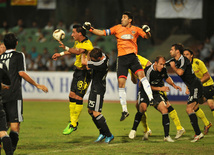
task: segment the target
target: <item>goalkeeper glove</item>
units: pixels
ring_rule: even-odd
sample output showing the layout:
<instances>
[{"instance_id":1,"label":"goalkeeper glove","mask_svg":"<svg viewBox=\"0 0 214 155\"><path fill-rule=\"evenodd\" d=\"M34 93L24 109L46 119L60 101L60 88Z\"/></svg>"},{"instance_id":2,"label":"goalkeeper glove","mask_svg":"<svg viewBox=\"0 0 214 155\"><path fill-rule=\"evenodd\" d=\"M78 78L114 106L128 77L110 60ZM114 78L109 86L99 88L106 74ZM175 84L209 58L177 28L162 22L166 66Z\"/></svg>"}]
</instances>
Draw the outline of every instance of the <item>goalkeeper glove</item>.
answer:
<instances>
[{"instance_id":1,"label":"goalkeeper glove","mask_svg":"<svg viewBox=\"0 0 214 155\"><path fill-rule=\"evenodd\" d=\"M83 24L83 28L90 31L90 32L95 28L92 27L90 22L86 22Z\"/></svg>"},{"instance_id":2,"label":"goalkeeper glove","mask_svg":"<svg viewBox=\"0 0 214 155\"><path fill-rule=\"evenodd\" d=\"M142 28L144 32L148 33L150 30L149 26L147 25L143 25Z\"/></svg>"}]
</instances>

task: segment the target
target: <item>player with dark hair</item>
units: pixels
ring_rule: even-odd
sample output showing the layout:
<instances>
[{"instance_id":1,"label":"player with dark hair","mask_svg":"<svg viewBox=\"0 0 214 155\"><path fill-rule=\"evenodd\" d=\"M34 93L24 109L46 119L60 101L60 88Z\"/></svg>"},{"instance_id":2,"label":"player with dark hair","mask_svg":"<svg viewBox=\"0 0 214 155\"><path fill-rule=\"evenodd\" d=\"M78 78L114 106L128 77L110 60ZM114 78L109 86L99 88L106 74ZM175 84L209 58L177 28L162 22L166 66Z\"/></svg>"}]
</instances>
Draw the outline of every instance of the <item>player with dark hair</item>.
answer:
<instances>
[{"instance_id":1,"label":"player with dark hair","mask_svg":"<svg viewBox=\"0 0 214 155\"><path fill-rule=\"evenodd\" d=\"M7 133L7 128L8 130L6 116L3 106L2 102L1 89L9 89L9 87L11 83L9 76L7 72L7 69L5 65L1 61L0 63L0 85L1 83L0 90L0 153L1 151L1 142L3 142L3 147L5 151L6 155L12 155L13 153L12 145L11 140L8 134Z\"/></svg>"},{"instance_id":2,"label":"player with dark hair","mask_svg":"<svg viewBox=\"0 0 214 155\"><path fill-rule=\"evenodd\" d=\"M60 41L59 40L60 46L60 47L67 51L65 51L60 53L55 53L52 57L55 61L59 57L63 56L64 55L75 54L76 56L76 60L74 64L76 68L74 73L69 95L69 99L70 121L66 128L64 130L62 134L67 135L71 133L76 130L77 130L78 120L81 112L83 108L83 98L86 92L91 80L91 71L87 70L86 66L82 64L81 59L87 55L87 52L92 50L93 46L91 42L86 36L86 30L81 27L83 26L79 25L74 25L73 28L71 36L73 37L75 41L74 46L70 48L66 46Z\"/></svg>"},{"instance_id":3,"label":"player with dark hair","mask_svg":"<svg viewBox=\"0 0 214 155\"><path fill-rule=\"evenodd\" d=\"M214 84L213 80L208 71L203 61L199 60L201 59L194 58L194 56L193 52L189 49L185 49L183 55L189 59L192 65L193 70L197 78L198 77L201 81L201 82L203 85L204 95L207 100L208 105L210 108L212 112L214 118ZM205 126L204 127L204 134L206 135L208 133L209 129L212 125L212 123L208 121L203 111L198 107L195 111L196 115L203 121ZM189 91L187 87L186 92L186 94L189 94Z\"/></svg>"},{"instance_id":4,"label":"player with dark hair","mask_svg":"<svg viewBox=\"0 0 214 155\"><path fill-rule=\"evenodd\" d=\"M82 61L82 65L83 64L92 69L92 80L91 89L88 101L88 112L92 118L93 121L100 133L100 134L96 141L94 142L99 142L103 140L105 138L105 143L110 143L114 138L114 137L111 133L106 122L106 120L102 114L101 115L102 109L104 96L106 89L106 78L108 71L108 63L109 59L106 54L103 53L101 49L97 48L94 48L88 55L86 60L86 56Z\"/></svg>"},{"instance_id":5,"label":"player with dark hair","mask_svg":"<svg viewBox=\"0 0 214 155\"><path fill-rule=\"evenodd\" d=\"M187 104L186 111L190 119L190 121L195 133L195 137L194 138L191 142L196 142L205 136L201 132L198 123L198 119L195 113L195 111L198 107L199 106L198 103L203 103L203 89L202 84L199 79L195 76L193 69L192 71L192 66L188 58L187 58L182 55L184 50L184 48L182 44L173 44L171 47L170 54L173 58L168 61L167 62L178 76L181 77L181 78L188 88L190 93L189 96Z\"/></svg>"},{"instance_id":6,"label":"player with dark hair","mask_svg":"<svg viewBox=\"0 0 214 155\"><path fill-rule=\"evenodd\" d=\"M9 33L4 36L4 43L6 47L7 50L0 56L0 60L7 66L9 72L9 76L11 80L11 84L10 89L6 89L2 90L2 95L3 103L6 114L7 121L10 128L10 132L9 134L12 142L13 152L16 149L19 138L20 124L23 120L23 101L21 88L21 84L22 78L26 81L45 92L48 92L48 89L43 85L41 85L35 82L26 72L25 56L22 52L18 52L16 51L16 47L18 43L16 36L12 33Z\"/></svg>"},{"instance_id":7,"label":"player with dark hair","mask_svg":"<svg viewBox=\"0 0 214 155\"><path fill-rule=\"evenodd\" d=\"M151 104L154 102L154 101L151 88L149 83L145 76L145 75L136 55L138 52L137 39L140 35L143 38L147 39L151 37L150 30L149 26L145 25L143 25L142 29L138 27L132 25L133 19L133 15L129 12L124 12L122 16L121 23L121 24L114 26L109 29L102 30L91 28L91 23L87 22L84 23L84 28L88 30L94 34L101 36L115 35L115 36L117 40L118 56L117 63L117 74L119 89L119 96L120 102L122 106L122 115L119 121L123 121L127 116L128 118L129 114L127 107L126 94L125 89L125 85L128 73L128 69L132 69L130 70L135 73L141 82L143 86Z\"/></svg>"},{"instance_id":8,"label":"player with dark hair","mask_svg":"<svg viewBox=\"0 0 214 155\"><path fill-rule=\"evenodd\" d=\"M155 63L145 68L145 73L147 78L151 85L153 91L153 95L156 100L159 103L154 105L155 108L162 113L162 122L164 129L165 136L164 137L164 141L173 142L174 142L169 135L169 122L170 124L168 113L169 109L168 108L169 102L166 95L166 91L169 91L169 87L164 86L164 82L163 79L165 79L167 83L168 83L176 89L178 89L181 91L180 87L175 85L171 78L168 76L167 71L165 67L165 58L161 56L157 56L155 60ZM147 97L145 97L145 92L142 88L142 85L139 89L138 97L138 101L139 109L135 116L134 124L133 125L132 129L129 134L129 139L134 139L136 135L136 131L143 113L147 110L147 106L149 105L149 101ZM148 135L146 137L148 140ZM178 119L179 123L181 122ZM146 140L145 137L144 140Z\"/></svg>"},{"instance_id":9,"label":"player with dark hair","mask_svg":"<svg viewBox=\"0 0 214 155\"><path fill-rule=\"evenodd\" d=\"M176 111L173 107L168 100L168 99L165 92L169 91L169 87L165 86L164 85L163 81L162 83L160 83L159 88L163 91L159 91L153 90L153 89L157 89L153 87L155 86L151 84L152 88L153 92L153 94L156 94L158 92L162 94L162 96L164 96L166 107L167 107L169 116L173 121L176 127L177 131L175 138L176 139L180 138L185 132L185 130L181 125L179 118ZM151 135L152 132L148 125L146 112L144 112L142 116L141 122L142 122L144 129L144 135L143 140L147 140L149 135ZM152 64L149 60L141 56L137 55L141 65L142 65L143 69L144 69ZM178 89L182 89L174 84L173 80L168 76L167 72L165 73L166 69L165 67L161 70L163 70L165 74L167 74L168 78L167 78L166 82L174 86L174 88ZM154 63L154 68L158 68L159 66L159 59L161 59L163 58L164 60L161 60L162 63L166 61L165 60L165 58L161 56L157 56L155 60L156 63ZM155 78L155 77L160 80L161 80L161 77L158 77L158 73L161 73L156 69L151 70L155 73L157 73L157 75L154 75L154 80ZM131 71L131 78L133 82L133 83L137 84L137 79ZM139 110L139 105L138 103L136 104L137 110ZM134 137L135 137L136 133L135 131L132 137ZM157 62L157 66L156 64ZM162 79L163 80L163 76ZM132 139L134 138L130 138ZM162 74L162 71L161 72Z\"/></svg>"}]
</instances>

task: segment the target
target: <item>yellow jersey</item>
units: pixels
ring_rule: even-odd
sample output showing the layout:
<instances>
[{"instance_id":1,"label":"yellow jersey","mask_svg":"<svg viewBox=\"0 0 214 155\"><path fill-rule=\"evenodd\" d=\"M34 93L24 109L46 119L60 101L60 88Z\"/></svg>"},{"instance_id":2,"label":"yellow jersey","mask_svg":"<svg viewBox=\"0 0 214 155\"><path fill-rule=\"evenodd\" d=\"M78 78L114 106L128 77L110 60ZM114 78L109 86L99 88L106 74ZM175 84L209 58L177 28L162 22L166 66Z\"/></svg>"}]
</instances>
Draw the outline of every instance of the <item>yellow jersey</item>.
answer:
<instances>
[{"instance_id":1,"label":"yellow jersey","mask_svg":"<svg viewBox=\"0 0 214 155\"><path fill-rule=\"evenodd\" d=\"M77 41L75 41L73 48L79 48L84 49L88 51L91 51L93 48L93 46L90 40L89 39L85 39L81 42ZM76 55L76 60L74 64L76 67L81 68L82 68L83 64L82 66L81 59L81 55L83 54L78 54L80 55Z\"/></svg>"},{"instance_id":2,"label":"yellow jersey","mask_svg":"<svg viewBox=\"0 0 214 155\"><path fill-rule=\"evenodd\" d=\"M194 73L195 71L196 78L197 76L200 80L207 71L208 73L208 71L204 63L205 62L203 62L200 60L196 58L193 58L192 62L192 66ZM210 79L204 83L203 82L203 86L209 86L214 84L212 77L210 77Z\"/></svg>"}]
</instances>

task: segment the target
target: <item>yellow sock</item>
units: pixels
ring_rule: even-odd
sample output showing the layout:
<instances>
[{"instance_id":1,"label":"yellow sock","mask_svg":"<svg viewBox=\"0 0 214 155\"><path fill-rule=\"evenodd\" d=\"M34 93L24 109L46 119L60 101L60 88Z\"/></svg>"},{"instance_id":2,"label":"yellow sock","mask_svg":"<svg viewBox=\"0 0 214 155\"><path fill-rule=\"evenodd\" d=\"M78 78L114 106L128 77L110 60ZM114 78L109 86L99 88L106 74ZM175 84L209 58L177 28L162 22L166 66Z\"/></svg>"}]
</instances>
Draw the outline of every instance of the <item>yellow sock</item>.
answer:
<instances>
[{"instance_id":1,"label":"yellow sock","mask_svg":"<svg viewBox=\"0 0 214 155\"><path fill-rule=\"evenodd\" d=\"M71 125L72 123L73 127L76 127L77 125L77 123L79 119L80 114L83 108L83 105L76 104L75 111L74 109L74 114L72 118Z\"/></svg>"},{"instance_id":2,"label":"yellow sock","mask_svg":"<svg viewBox=\"0 0 214 155\"><path fill-rule=\"evenodd\" d=\"M149 130L149 128L147 120L147 113L145 111L144 114L142 116L141 121L144 128L144 132L150 131Z\"/></svg>"},{"instance_id":3,"label":"yellow sock","mask_svg":"<svg viewBox=\"0 0 214 155\"><path fill-rule=\"evenodd\" d=\"M200 107L196 112L195 112L198 117L203 121L205 126L209 125L209 122L206 117L204 113Z\"/></svg>"},{"instance_id":4,"label":"yellow sock","mask_svg":"<svg viewBox=\"0 0 214 155\"><path fill-rule=\"evenodd\" d=\"M182 128L181 123L180 125L180 121L177 114L176 110L172 110L169 114L170 117L173 121L175 125L177 130L181 130Z\"/></svg>"},{"instance_id":5,"label":"yellow sock","mask_svg":"<svg viewBox=\"0 0 214 155\"><path fill-rule=\"evenodd\" d=\"M70 120L72 123L73 119L72 121L74 113L76 105L76 102L69 102L69 106L70 114Z\"/></svg>"}]
</instances>

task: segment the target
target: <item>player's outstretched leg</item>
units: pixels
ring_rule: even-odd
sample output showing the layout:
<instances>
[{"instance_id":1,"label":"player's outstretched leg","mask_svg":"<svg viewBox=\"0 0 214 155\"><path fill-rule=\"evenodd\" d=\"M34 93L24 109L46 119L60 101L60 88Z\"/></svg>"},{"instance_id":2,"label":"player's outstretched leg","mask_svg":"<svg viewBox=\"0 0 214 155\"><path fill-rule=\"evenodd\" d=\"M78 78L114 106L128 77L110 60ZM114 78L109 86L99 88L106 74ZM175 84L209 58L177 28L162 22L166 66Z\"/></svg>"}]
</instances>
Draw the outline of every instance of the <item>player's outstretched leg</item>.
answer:
<instances>
[{"instance_id":1,"label":"player's outstretched leg","mask_svg":"<svg viewBox=\"0 0 214 155\"><path fill-rule=\"evenodd\" d=\"M125 88L119 88L119 93L120 103L122 107L123 112L122 113L122 117L121 115L120 121L126 120L124 119L129 116L129 113L127 108L126 95Z\"/></svg>"}]
</instances>

